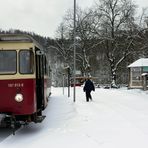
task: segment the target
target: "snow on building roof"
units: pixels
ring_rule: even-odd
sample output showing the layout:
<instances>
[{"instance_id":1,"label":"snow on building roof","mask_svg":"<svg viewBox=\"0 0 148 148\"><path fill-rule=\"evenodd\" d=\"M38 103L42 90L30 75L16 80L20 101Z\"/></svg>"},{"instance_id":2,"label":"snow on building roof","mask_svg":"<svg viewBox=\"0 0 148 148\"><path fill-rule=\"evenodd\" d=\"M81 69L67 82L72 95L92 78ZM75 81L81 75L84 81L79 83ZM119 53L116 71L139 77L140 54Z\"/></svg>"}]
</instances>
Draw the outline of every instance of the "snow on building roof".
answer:
<instances>
[{"instance_id":1,"label":"snow on building roof","mask_svg":"<svg viewBox=\"0 0 148 148\"><path fill-rule=\"evenodd\" d=\"M140 59L139 59L128 66L129 67L141 67L148 66L148 58L142 58Z\"/></svg>"},{"instance_id":2,"label":"snow on building roof","mask_svg":"<svg viewBox=\"0 0 148 148\"><path fill-rule=\"evenodd\" d=\"M148 74L148 73L143 73L140 75L145 76L147 76Z\"/></svg>"}]
</instances>

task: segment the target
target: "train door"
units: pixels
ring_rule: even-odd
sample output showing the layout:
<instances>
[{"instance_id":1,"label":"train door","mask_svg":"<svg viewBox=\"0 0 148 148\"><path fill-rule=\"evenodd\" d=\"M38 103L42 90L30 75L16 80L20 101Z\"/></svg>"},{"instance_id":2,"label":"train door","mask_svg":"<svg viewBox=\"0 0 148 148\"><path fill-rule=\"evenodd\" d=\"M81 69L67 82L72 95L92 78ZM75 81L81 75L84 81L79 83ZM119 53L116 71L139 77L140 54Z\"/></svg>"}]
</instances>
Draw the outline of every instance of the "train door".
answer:
<instances>
[{"instance_id":1,"label":"train door","mask_svg":"<svg viewBox=\"0 0 148 148\"><path fill-rule=\"evenodd\" d=\"M44 65L44 55L40 52L37 51L36 54L36 87L37 103L37 108L39 111L42 107L43 109L44 103L44 67L43 69Z\"/></svg>"}]
</instances>

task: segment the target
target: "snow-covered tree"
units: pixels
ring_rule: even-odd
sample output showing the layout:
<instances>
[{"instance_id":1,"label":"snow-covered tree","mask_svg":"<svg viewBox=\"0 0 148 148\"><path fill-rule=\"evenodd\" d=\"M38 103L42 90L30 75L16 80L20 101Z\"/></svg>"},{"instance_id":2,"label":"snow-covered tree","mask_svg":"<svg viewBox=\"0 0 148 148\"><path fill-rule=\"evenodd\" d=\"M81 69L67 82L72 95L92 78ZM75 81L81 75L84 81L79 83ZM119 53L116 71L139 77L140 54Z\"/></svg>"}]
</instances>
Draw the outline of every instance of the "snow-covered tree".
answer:
<instances>
[{"instance_id":1,"label":"snow-covered tree","mask_svg":"<svg viewBox=\"0 0 148 148\"><path fill-rule=\"evenodd\" d=\"M121 62L134 50L134 46L135 36L137 33L135 27L134 18L134 14L136 6L129 0L99 0L100 3L97 6L94 24L94 33L96 33L104 45L104 49L110 64L111 76L111 85L112 87L116 87L116 75L117 69Z\"/></svg>"},{"instance_id":2,"label":"snow-covered tree","mask_svg":"<svg viewBox=\"0 0 148 148\"><path fill-rule=\"evenodd\" d=\"M91 67L91 65L89 61L92 53L92 49L95 47L94 44L94 40L93 35L91 31L90 24L91 24L93 19L92 15L92 11L91 10L85 11L80 9L82 8L77 7L76 16L76 61L77 69L81 70L82 74L85 76L90 75ZM62 22L63 27L60 27L61 30L59 31L58 29L59 35L57 36L61 35L61 37L63 37L72 41L73 37L73 28L74 30L73 23L73 11L68 11L66 15L65 16L63 23ZM73 43L69 44L69 47L71 48L64 48L66 49L61 52L64 53L64 51L67 53L67 49L71 49L73 47ZM71 55L72 57L72 53L71 51ZM60 34L63 33L63 35Z\"/></svg>"}]
</instances>

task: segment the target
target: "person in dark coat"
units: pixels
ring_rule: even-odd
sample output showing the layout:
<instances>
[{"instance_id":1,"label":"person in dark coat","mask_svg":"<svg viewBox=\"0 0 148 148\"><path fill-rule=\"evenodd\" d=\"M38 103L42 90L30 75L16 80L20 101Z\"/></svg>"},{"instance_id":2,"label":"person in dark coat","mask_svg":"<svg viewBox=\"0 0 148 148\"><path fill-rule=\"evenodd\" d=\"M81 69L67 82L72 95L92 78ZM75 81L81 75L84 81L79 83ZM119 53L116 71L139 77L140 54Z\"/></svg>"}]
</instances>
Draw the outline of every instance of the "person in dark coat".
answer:
<instances>
[{"instance_id":1,"label":"person in dark coat","mask_svg":"<svg viewBox=\"0 0 148 148\"><path fill-rule=\"evenodd\" d=\"M83 89L86 94L86 101L89 102L89 99L92 100L91 91L95 91L95 88L93 82L88 78L86 81Z\"/></svg>"}]
</instances>

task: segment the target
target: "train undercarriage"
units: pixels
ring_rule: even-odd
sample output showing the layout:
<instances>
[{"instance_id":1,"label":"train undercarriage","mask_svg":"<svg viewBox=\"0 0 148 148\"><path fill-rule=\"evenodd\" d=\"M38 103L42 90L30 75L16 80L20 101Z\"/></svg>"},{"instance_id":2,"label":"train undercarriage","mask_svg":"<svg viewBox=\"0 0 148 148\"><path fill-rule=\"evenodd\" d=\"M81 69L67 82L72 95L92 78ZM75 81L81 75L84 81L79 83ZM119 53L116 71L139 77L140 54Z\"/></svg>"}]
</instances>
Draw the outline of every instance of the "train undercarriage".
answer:
<instances>
[{"instance_id":1,"label":"train undercarriage","mask_svg":"<svg viewBox=\"0 0 148 148\"><path fill-rule=\"evenodd\" d=\"M40 123L44 120L46 116L42 115L42 111L40 111L31 115L17 115L5 114L1 114L0 123L0 127L11 128L12 128L12 134L15 135L15 131L21 127L21 126L25 126L32 122L36 123Z\"/></svg>"}]
</instances>

